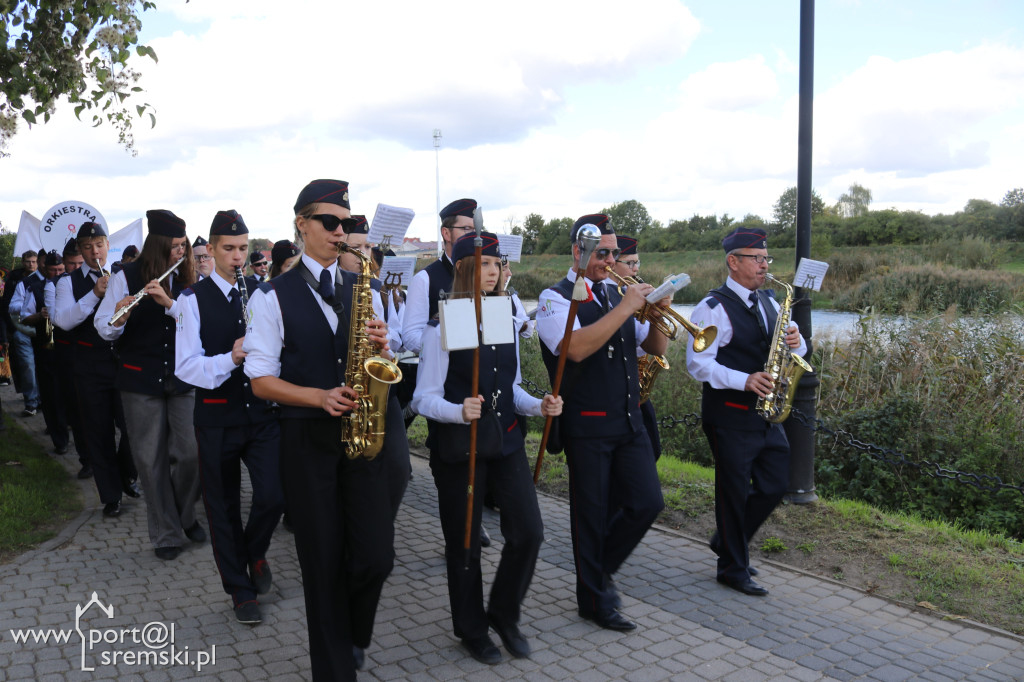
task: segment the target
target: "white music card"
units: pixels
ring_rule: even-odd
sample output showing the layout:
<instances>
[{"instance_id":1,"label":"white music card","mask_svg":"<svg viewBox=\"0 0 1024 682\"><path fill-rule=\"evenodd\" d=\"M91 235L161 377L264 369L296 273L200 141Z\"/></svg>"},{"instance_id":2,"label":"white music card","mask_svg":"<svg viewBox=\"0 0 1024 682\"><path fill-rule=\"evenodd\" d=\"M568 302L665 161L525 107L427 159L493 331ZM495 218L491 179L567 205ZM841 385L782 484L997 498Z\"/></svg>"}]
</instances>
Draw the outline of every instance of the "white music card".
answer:
<instances>
[{"instance_id":1,"label":"white music card","mask_svg":"<svg viewBox=\"0 0 1024 682\"><path fill-rule=\"evenodd\" d=\"M810 289L815 291L819 291L823 280L829 266L826 262L812 260L807 258L801 258L800 262L798 266L793 285L797 287Z\"/></svg>"},{"instance_id":2,"label":"white music card","mask_svg":"<svg viewBox=\"0 0 1024 682\"><path fill-rule=\"evenodd\" d=\"M522 253L523 235L505 234L498 234L499 250L502 255L507 257L509 262L520 262Z\"/></svg>"},{"instance_id":3,"label":"white music card","mask_svg":"<svg viewBox=\"0 0 1024 682\"><path fill-rule=\"evenodd\" d=\"M379 244L384 241L385 237L390 236L392 244L401 244L415 215L415 211L410 208L401 208L378 203L367 238L368 243Z\"/></svg>"}]
</instances>

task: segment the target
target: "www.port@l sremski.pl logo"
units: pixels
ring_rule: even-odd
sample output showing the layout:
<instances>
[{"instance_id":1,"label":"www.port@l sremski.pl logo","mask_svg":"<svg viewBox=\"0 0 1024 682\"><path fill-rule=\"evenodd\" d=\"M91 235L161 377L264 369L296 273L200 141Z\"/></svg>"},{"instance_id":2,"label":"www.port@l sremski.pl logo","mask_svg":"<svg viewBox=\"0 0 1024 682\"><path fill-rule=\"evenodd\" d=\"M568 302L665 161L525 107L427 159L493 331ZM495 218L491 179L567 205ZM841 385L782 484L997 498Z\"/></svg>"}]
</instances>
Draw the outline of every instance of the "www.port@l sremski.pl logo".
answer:
<instances>
[{"instance_id":1,"label":"www.port@l sremski.pl logo","mask_svg":"<svg viewBox=\"0 0 1024 682\"><path fill-rule=\"evenodd\" d=\"M95 590L86 604L75 604L75 619L73 629L36 628L10 629L10 634L14 641L21 644L44 644L67 645L77 641L80 645L78 653L79 666L82 671L95 671L97 667L114 666L147 667L165 667L183 665L195 668L200 673L204 667L216 664L216 645L211 645L209 650L193 650L187 646L179 649L175 642L175 624L154 621L141 625L118 625L112 622L115 618L113 604L104 604Z\"/></svg>"}]
</instances>

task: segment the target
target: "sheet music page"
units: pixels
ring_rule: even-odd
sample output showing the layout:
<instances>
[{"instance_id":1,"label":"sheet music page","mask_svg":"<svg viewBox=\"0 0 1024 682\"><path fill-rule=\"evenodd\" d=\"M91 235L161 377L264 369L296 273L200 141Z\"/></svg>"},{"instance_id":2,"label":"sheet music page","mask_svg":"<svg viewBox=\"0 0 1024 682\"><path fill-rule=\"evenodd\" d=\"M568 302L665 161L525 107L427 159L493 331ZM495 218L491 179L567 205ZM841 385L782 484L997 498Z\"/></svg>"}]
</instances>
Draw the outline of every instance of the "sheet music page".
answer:
<instances>
[{"instance_id":1,"label":"sheet music page","mask_svg":"<svg viewBox=\"0 0 1024 682\"><path fill-rule=\"evenodd\" d=\"M409 256L384 256L381 268L379 275L379 279L386 284L394 284L406 286L410 284L415 272L415 266L416 258Z\"/></svg>"},{"instance_id":2,"label":"sheet music page","mask_svg":"<svg viewBox=\"0 0 1024 682\"><path fill-rule=\"evenodd\" d=\"M396 207L379 203L371 223L371 227L367 237L368 242L378 244L382 242L385 236L390 236L392 245L400 245L416 213L413 209Z\"/></svg>"},{"instance_id":3,"label":"sheet music page","mask_svg":"<svg viewBox=\"0 0 1024 682\"><path fill-rule=\"evenodd\" d=\"M812 260L807 258L802 258L799 263L793 284L796 287L811 289L815 291L819 291L823 280L829 266L826 262Z\"/></svg>"},{"instance_id":4,"label":"sheet music page","mask_svg":"<svg viewBox=\"0 0 1024 682\"><path fill-rule=\"evenodd\" d=\"M499 242L499 249L502 255L507 256L510 262L520 262L522 253L523 235L503 234L497 234Z\"/></svg>"}]
</instances>

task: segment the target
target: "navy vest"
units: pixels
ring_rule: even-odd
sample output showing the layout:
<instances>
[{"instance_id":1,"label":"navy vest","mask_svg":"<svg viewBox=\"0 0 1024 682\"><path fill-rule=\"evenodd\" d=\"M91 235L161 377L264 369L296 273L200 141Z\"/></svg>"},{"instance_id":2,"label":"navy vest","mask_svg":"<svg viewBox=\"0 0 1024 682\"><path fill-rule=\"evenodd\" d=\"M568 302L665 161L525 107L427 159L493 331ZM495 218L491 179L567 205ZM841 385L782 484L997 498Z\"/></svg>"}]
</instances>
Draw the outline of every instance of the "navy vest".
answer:
<instances>
[{"instance_id":1,"label":"navy vest","mask_svg":"<svg viewBox=\"0 0 1024 682\"><path fill-rule=\"evenodd\" d=\"M114 368L113 364L114 359L113 344L103 339L96 330L94 324L94 317L100 303L97 303L92 312L83 322L66 333L74 348L75 366L75 373L93 373L101 367L113 376ZM70 275L73 297L77 302L94 289L94 281L80 268Z\"/></svg>"},{"instance_id":2,"label":"navy vest","mask_svg":"<svg viewBox=\"0 0 1024 682\"><path fill-rule=\"evenodd\" d=\"M560 392L565 403L560 423L562 438L569 437L612 437L630 434L643 428L643 420L639 405L639 388L634 318L630 317L611 338L594 353L578 364L567 358ZM595 300L579 305L577 313L581 326L586 327L598 321L605 313L603 306ZM542 356L553 384L558 361L557 357L541 342ZM571 302L573 285L567 278L551 288ZM605 288L609 296L609 309L622 300L615 287L610 285Z\"/></svg>"},{"instance_id":3,"label":"navy vest","mask_svg":"<svg viewBox=\"0 0 1024 682\"><path fill-rule=\"evenodd\" d=\"M744 301L727 286L723 286L709 292L708 305L713 308L721 304L729 317L733 332L729 345L719 347L716 358L719 363L728 368L749 374L763 371L769 352L770 338L777 320L777 313L771 302L771 293L762 289L757 292L761 303L767 314L767 326L763 331L757 318L761 315L752 308L749 301ZM750 391L739 391L731 389L714 389L705 381L702 396L702 418L709 423L721 423L740 430L763 430L767 424L756 412L757 395Z\"/></svg>"},{"instance_id":4,"label":"navy vest","mask_svg":"<svg viewBox=\"0 0 1024 682\"><path fill-rule=\"evenodd\" d=\"M336 285L336 293L346 305L339 318L337 330L334 334L319 304L317 294L313 293L303 278L301 269L296 267L264 284L262 288L270 287L276 293L281 311L284 330L284 344L281 354L280 379L296 385L330 390L345 383L346 362L348 353L349 319L355 274L340 270L343 285ZM323 409L281 405L281 418L331 418Z\"/></svg>"},{"instance_id":5,"label":"navy vest","mask_svg":"<svg viewBox=\"0 0 1024 682\"><path fill-rule=\"evenodd\" d=\"M238 365L223 384L213 389L196 388L194 425L205 427L221 427L244 426L265 421L274 418L270 402L254 397L249 379L243 372L243 365ZM183 296L194 295L201 320L200 339L206 356L210 357L231 351L236 339L244 334L244 322L235 316L230 302L211 278L206 278L184 292Z\"/></svg>"},{"instance_id":6,"label":"navy vest","mask_svg":"<svg viewBox=\"0 0 1024 682\"><path fill-rule=\"evenodd\" d=\"M443 254L441 258L432 263L424 269L427 273L429 278L429 286L428 295L429 307L428 320L434 319L438 312L438 303L441 291L447 291L452 285L454 267L447 255Z\"/></svg>"},{"instance_id":7,"label":"navy vest","mask_svg":"<svg viewBox=\"0 0 1024 682\"><path fill-rule=\"evenodd\" d=\"M157 396L173 393L178 394L187 392L193 388L174 377L175 333L175 320L166 314L166 309L147 295L134 307L116 346L119 357L117 378L115 384L119 390ZM127 283L129 294L133 295L144 287L147 282L143 280L140 263L135 261L124 265L123 272ZM172 298L177 298L182 289L179 278L174 277L171 291Z\"/></svg>"},{"instance_id":8,"label":"navy vest","mask_svg":"<svg viewBox=\"0 0 1024 682\"><path fill-rule=\"evenodd\" d=\"M505 344L480 346L478 393L484 396L483 411L494 411L502 430L502 455L508 455L519 451L524 445L523 434L518 422L519 418L515 413L513 387L518 361L515 342ZM471 394L474 350L450 351L448 369L444 384L444 400L460 405ZM431 428L426 444L432 451L437 445L433 440L435 433ZM431 325L436 326L437 322L432 320Z\"/></svg>"}]
</instances>

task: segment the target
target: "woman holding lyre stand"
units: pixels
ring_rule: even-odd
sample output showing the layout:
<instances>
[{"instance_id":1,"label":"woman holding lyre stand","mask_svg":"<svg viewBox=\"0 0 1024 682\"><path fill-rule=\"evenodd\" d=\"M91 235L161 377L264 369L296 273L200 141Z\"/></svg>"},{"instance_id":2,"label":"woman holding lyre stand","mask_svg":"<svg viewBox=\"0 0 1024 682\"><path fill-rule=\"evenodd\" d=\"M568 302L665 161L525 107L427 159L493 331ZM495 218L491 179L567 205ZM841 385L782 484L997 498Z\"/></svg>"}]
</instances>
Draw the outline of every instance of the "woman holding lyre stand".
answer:
<instances>
[{"instance_id":1,"label":"woman holding lyre stand","mask_svg":"<svg viewBox=\"0 0 1024 682\"><path fill-rule=\"evenodd\" d=\"M337 260L344 227L352 222L347 181L315 180L302 189L294 206L296 241L304 250L295 267L261 286L249 301L251 321L243 347L247 354L244 367L256 396L281 405L281 471L287 509L293 529L302 574L313 680L353 680L370 643L379 596L394 561L392 508L388 483L389 462L386 448L371 459L360 455L352 442L342 441L343 417L350 419L364 397L345 384L350 354L364 350L350 347L350 336L361 336L379 355L388 356L387 329L379 310L367 321L352 320L359 277L338 269Z\"/></svg>"},{"instance_id":2,"label":"woman holding lyre stand","mask_svg":"<svg viewBox=\"0 0 1024 682\"><path fill-rule=\"evenodd\" d=\"M109 279L107 291L92 321L101 338L115 342L118 353L116 386L120 392L133 455L145 496L150 539L159 558L170 561L178 557L186 540L203 543L207 535L195 517L200 488L196 440L193 428L194 389L174 377L175 327L178 294L195 282L194 263L183 220L168 210L147 211L149 232L139 257Z\"/></svg>"},{"instance_id":3,"label":"woman holding lyre stand","mask_svg":"<svg viewBox=\"0 0 1024 682\"><path fill-rule=\"evenodd\" d=\"M530 584L544 531L517 415L554 416L561 413L562 400L549 395L542 401L527 394L520 386L518 342L479 346L479 394L471 395L472 350L443 351L438 323L432 321L424 331L418 381L412 404L415 411L434 422L430 443L430 463L438 493L438 503L445 541L449 593L455 634L474 658L489 665L499 662L502 656L487 633L492 625L513 657L529 657L530 646L518 629L521 603ZM505 541L486 611L484 606L478 530L485 489L492 492L501 514L501 530ZM474 234L460 237L451 252L454 265L453 298L474 295ZM488 294L500 293L501 267L496 235L482 232L480 272L481 289ZM464 549L467 504L468 454L460 445L468 440L469 423L478 421L477 431L471 542L468 561Z\"/></svg>"}]
</instances>

